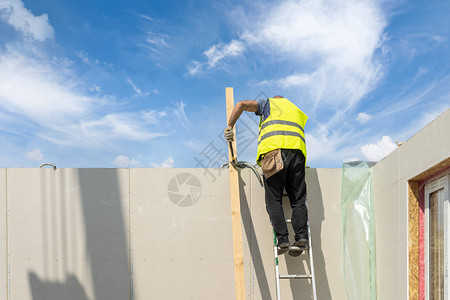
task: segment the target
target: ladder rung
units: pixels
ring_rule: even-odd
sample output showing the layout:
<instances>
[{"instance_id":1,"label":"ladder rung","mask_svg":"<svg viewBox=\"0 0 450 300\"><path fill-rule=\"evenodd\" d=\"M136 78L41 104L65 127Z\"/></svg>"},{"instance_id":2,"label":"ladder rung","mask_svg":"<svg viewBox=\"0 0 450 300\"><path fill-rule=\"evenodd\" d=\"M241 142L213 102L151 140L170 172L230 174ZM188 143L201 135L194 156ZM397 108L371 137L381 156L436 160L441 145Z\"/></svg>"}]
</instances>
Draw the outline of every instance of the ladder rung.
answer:
<instances>
[{"instance_id":1,"label":"ladder rung","mask_svg":"<svg viewBox=\"0 0 450 300\"><path fill-rule=\"evenodd\" d=\"M297 274L299 275L279 275L279 278L282 279L307 279L312 278L312 275L303 275Z\"/></svg>"},{"instance_id":2,"label":"ladder rung","mask_svg":"<svg viewBox=\"0 0 450 300\"><path fill-rule=\"evenodd\" d=\"M277 247L278 250L285 250L300 251L309 250L309 247L308 246L300 248L301 247L292 246L287 247L289 248L283 248Z\"/></svg>"},{"instance_id":3,"label":"ladder rung","mask_svg":"<svg viewBox=\"0 0 450 300\"><path fill-rule=\"evenodd\" d=\"M286 219L286 221L285 219L286 223L291 223L291 219Z\"/></svg>"}]
</instances>

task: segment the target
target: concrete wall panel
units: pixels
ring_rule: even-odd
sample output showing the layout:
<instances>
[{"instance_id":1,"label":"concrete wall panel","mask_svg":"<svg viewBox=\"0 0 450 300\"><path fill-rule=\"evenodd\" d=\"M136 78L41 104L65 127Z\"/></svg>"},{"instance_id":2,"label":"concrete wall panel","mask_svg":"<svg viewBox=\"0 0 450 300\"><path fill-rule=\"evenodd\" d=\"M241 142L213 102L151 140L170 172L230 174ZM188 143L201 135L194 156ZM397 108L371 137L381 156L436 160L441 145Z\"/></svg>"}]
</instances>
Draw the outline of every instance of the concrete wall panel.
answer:
<instances>
[{"instance_id":1,"label":"concrete wall panel","mask_svg":"<svg viewBox=\"0 0 450 300\"><path fill-rule=\"evenodd\" d=\"M387 172L372 172L372 176L373 182L377 182L373 186L373 191L375 194L381 192L386 189L398 183L400 179L400 170L399 166L400 160L400 154L399 149L397 149L391 153L380 162L374 166L373 170L378 170L379 163L381 164L389 169Z\"/></svg>"},{"instance_id":2,"label":"concrete wall panel","mask_svg":"<svg viewBox=\"0 0 450 300\"><path fill-rule=\"evenodd\" d=\"M407 180L419 174L437 164L450 156L450 136L449 132L450 124L450 108L411 138L398 149L400 152L400 178Z\"/></svg>"},{"instance_id":3,"label":"concrete wall panel","mask_svg":"<svg viewBox=\"0 0 450 300\"><path fill-rule=\"evenodd\" d=\"M131 213L132 219L131 232L133 252L132 256L134 291L135 299L168 299L168 293L183 295L182 299L207 299L215 287L221 287L221 297L232 299L234 295L234 276L231 228L231 212L229 190L229 178L226 171L213 182L210 176L202 169L131 169Z\"/></svg>"},{"instance_id":4,"label":"concrete wall panel","mask_svg":"<svg viewBox=\"0 0 450 300\"><path fill-rule=\"evenodd\" d=\"M274 299L276 294L275 285L273 242L273 230L266 210L264 189L258 181L255 175L251 174L251 216L252 227L251 242L252 272L251 291L252 289L252 299Z\"/></svg>"},{"instance_id":5,"label":"concrete wall panel","mask_svg":"<svg viewBox=\"0 0 450 300\"><path fill-rule=\"evenodd\" d=\"M448 110L373 167L373 176L377 255L377 282L378 298L383 299L408 299L408 206L407 181L446 159L450 156L450 137L448 130L450 123L450 110Z\"/></svg>"},{"instance_id":6,"label":"concrete wall panel","mask_svg":"<svg viewBox=\"0 0 450 300\"><path fill-rule=\"evenodd\" d=\"M234 299L234 277L229 180L228 171L213 169L59 169L8 169L8 199L10 203L11 287L11 299L139 299ZM307 169L308 194L316 271L317 289L320 299L345 299L345 291L339 271L341 227L340 212L341 169ZM246 289L248 299L275 299L275 289L272 230L265 207L264 190L250 170L241 170L241 207ZM282 281L282 299L311 298L311 287L308 281ZM300 258L280 257L280 268L283 273L304 273L308 267L304 265L307 257L304 253ZM289 201L284 199L285 213L290 214ZM215 180L207 172L215 172Z\"/></svg>"},{"instance_id":7,"label":"concrete wall panel","mask_svg":"<svg viewBox=\"0 0 450 300\"><path fill-rule=\"evenodd\" d=\"M376 262L377 268L378 299L393 299L397 297L401 299L399 295L400 291L400 286L398 283L401 277L401 266L400 251L399 247L401 238L400 235L400 224L399 215L400 215L398 199L398 186L394 185L385 189L379 193L374 204L375 209L376 243L376 250L377 258Z\"/></svg>"},{"instance_id":8,"label":"concrete wall panel","mask_svg":"<svg viewBox=\"0 0 450 300\"><path fill-rule=\"evenodd\" d=\"M311 169L307 174L307 179L309 198L310 214L314 252L314 261L317 275L316 279L318 288L318 299L346 299L346 295L343 278L341 274L341 259L343 256L341 242L342 238L341 199L341 187L342 169ZM315 172L317 175L318 185L315 184Z\"/></svg>"},{"instance_id":9,"label":"concrete wall panel","mask_svg":"<svg viewBox=\"0 0 450 300\"><path fill-rule=\"evenodd\" d=\"M128 170L100 169L91 170L81 169L60 169L56 170L48 169L8 169L9 230L11 283L10 287L11 299L129 299L128 250L127 240L128 208Z\"/></svg>"}]
</instances>

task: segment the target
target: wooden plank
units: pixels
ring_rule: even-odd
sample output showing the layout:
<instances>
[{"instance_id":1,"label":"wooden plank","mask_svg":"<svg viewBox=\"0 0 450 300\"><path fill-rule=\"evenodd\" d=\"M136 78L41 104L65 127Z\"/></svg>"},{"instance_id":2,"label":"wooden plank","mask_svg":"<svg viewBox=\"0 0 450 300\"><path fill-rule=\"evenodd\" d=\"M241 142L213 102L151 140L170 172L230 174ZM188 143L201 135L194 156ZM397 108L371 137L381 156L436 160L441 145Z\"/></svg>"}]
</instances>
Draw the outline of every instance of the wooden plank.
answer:
<instances>
[{"instance_id":1,"label":"wooden plank","mask_svg":"<svg viewBox=\"0 0 450 300\"><path fill-rule=\"evenodd\" d=\"M245 288L244 267L243 258L242 235L241 215L240 206L239 181L239 175L236 169L230 165L229 169L230 177L230 188L231 204L232 222L233 244L235 275L235 291L237 300L245 300ZM226 87L226 97L227 119L228 121L234 106L233 87ZM236 137L232 143L234 151L237 152L236 143ZM232 157L230 149L228 149L229 155L229 161L231 161Z\"/></svg>"}]
</instances>

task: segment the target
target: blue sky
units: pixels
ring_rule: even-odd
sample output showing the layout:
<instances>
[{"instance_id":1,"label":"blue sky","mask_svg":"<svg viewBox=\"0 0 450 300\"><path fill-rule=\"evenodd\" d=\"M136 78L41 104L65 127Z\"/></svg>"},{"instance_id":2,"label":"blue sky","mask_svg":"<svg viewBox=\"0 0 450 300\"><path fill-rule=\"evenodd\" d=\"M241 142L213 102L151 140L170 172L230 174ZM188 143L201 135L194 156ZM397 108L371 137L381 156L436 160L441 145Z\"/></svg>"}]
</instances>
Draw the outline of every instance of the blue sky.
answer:
<instances>
[{"instance_id":1,"label":"blue sky","mask_svg":"<svg viewBox=\"0 0 450 300\"><path fill-rule=\"evenodd\" d=\"M340 167L345 160L379 160L397 147L395 141L405 141L444 111L450 107L450 70L449 33L450 1L257 1L124 1L0 0L0 152L0 167L35 167L44 162L54 163L59 167L218 167L228 148L220 137L226 124L225 87L234 86L235 101L253 99L280 94L297 104L309 117L306 129L308 165L312 167ZM257 117L247 112L237 124L239 159L255 162Z\"/></svg>"}]
</instances>

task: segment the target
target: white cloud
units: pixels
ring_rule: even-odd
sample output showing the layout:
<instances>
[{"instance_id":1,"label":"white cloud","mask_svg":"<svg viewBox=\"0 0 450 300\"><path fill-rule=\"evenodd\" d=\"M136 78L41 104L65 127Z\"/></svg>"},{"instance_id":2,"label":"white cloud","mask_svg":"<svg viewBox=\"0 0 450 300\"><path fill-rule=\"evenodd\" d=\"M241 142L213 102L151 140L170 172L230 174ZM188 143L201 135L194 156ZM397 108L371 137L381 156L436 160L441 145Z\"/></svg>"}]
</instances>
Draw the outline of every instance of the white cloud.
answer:
<instances>
[{"instance_id":1,"label":"white cloud","mask_svg":"<svg viewBox=\"0 0 450 300\"><path fill-rule=\"evenodd\" d=\"M176 109L174 110L174 114L182 125L182 126L186 128L190 126L191 124L191 123L187 117L187 116L184 109L186 106L186 104L182 101L178 102L180 103L176 103Z\"/></svg>"},{"instance_id":2,"label":"white cloud","mask_svg":"<svg viewBox=\"0 0 450 300\"><path fill-rule=\"evenodd\" d=\"M274 72L264 72L264 80L256 84L266 89L287 89L293 94L300 95L307 107L305 110L314 122L315 127L307 132L308 162L326 161L341 161L346 158L359 156L359 148L354 144L355 136L362 137L362 131L357 133L352 130L352 124L341 126L348 121L348 116L361 100L377 86L384 73L383 49L386 39L387 13L383 9L384 2L351 0L347 1L332 0L328 1L304 0L292 0L260 4L258 9L246 12L241 10L235 17L236 23L240 27L239 50L236 55L240 55L247 49L251 49L254 61L259 62L266 67L274 66ZM220 47L213 47L204 52L211 54L207 61L193 61L188 68L190 75L198 74L207 69L221 67ZM358 122L369 121L369 114L359 115ZM214 64L213 54L217 54L218 61ZM325 121L319 119L326 115ZM330 158L331 151L334 155Z\"/></svg>"},{"instance_id":3,"label":"white cloud","mask_svg":"<svg viewBox=\"0 0 450 300\"><path fill-rule=\"evenodd\" d=\"M41 161L43 159L43 155L40 149L35 149L31 151L26 153L26 156L30 159L36 161Z\"/></svg>"},{"instance_id":4,"label":"white cloud","mask_svg":"<svg viewBox=\"0 0 450 300\"><path fill-rule=\"evenodd\" d=\"M83 84L78 82L70 69L66 69L56 66L44 59L39 59L28 57L16 52L8 52L0 56L0 111L5 111L15 116L20 123L25 116L37 130L36 135L58 144L68 145L78 147L96 148L109 144L115 140L147 141L154 138L167 135L151 131L147 126L148 122L139 112L133 113L122 113L102 115L98 113L100 107L103 112L108 99L83 95L79 90L83 89ZM90 88L101 89L94 85Z\"/></svg>"},{"instance_id":5,"label":"white cloud","mask_svg":"<svg viewBox=\"0 0 450 300\"><path fill-rule=\"evenodd\" d=\"M44 14L40 16L36 16L29 10L25 8L23 2L19 0L0 0L0 18L4 20L16 29L24 34L24 36L31 37L36 40L43 41L46 39L54 37L54 32L53 27L49 24L48 19L48 15Z\"/></svg>"},{"instance_id":6,"label":"white cloud","mask_svg":"<svg viewBox=\"0 0 450 300\"><path fill-rule=\"evenodd\" d=\"M141 166L141 163L133 158L130 159L128 156L124 155L118 155L114 160L113 162L112 162L114 166L125 168L126 167L134 167Z\"/></svg>"},{"instance_id":7,"label":"white cloud","mask_svg":"<svg viewBox=\"0 0 450 300\"><path fill-rule=\"evenodd\" d=\"M379 161L390 153L397 148L397 146L392 140L389 136L384 136L374 144L367 144L363 146L361 146L361 152L365 158L371 161Z\"/></svg>"},{"instance_id":8,"label":"white cloud","mask_svg":"<svg viewBox=\"0 0 450 300\"><path fill-rule=\"evenodd\" d=\"M371 120L372 116L366 113L362 112L358 113L358 114L356 118L356 121L360 123L361 124L363 124Z\"/></svg>"},{"instance_id":9,"label":"white cloud","mask_svg":"<svg viewBox=\"0 0 450 300\"><path fill-rule=\"evenodd\" d=\"M193 66L188 66L188 71L190 75L194 75L202 71L205 67L210 69L215 67L224 59L228 57L235 57L241 55L245 50L245 44L241 41L235 40L231 40L231 42L227 44L220 43L212 46L205 51L204 51L203 55L206 55L207 61L203 63L200 63L196 61L192 61Z\"/></svg>"},{"instance_id":10,"label":"white cloud","mask_svg":"<svg viewBox=\"0 0 450 300\"><path fill-rule=\"evenodd\" d=\"M146 123L143 117L140 113L123 113L119 114L109 114L98 119L93 119L76 123L71 123L51 128L47 132L40 134L40 136L57 144L88 148L108 147L113 141L125 140L132 141L144 142L158 137L167 136L166 134L150 131L145 127Z\"/></svg>"},{"instance_id":11,"label":"white cloud","mask_svg":"<svg viewBox=\"0 0 450 300\"><path fill-rule=\"evenodd\" d=\"M10 47L0 54L0 112L10 116L9 127L4 119L0 120L2 129L13 132L15 128L10 124L25 126L35 135L57 144L85 148L96 148L110 146L114 143L123 140L144 142L154 138L167 135L159 133L148 127L149 123L139 112L127 113L111 113L105 115L105 111L116 105L114 98L91 96L81 92L90 89L79 78L69 65L60 65L61 59L46 59L45 53L35 53L35 57L20 52ZM91 90L101 90L100 86L92 85Z\"/></svg>"},{"instance_id":12,"label":"white cloud","mask_svg":"<svg viewBox=\"0 0 450 300\"><path fill-rule=\"evenodd\" d=\"M352 0L344 2L340 1L323 1L306 0L302 1L287 1L277 4L268 11L267 15L254 25L254 29L246 31L242 36L249 44L258 44L272 50L276 49L280 53L289 54L302 59L309 57L318 57L321 64L325 60L334 65L346 65L352 68L359 68L366 60L372 56L374 49L379 46L383 29L386 25L385 18L377 2L365 1L364 2Z\"/></svg>"},{"instance_id":13,"label":"white cloud","mask_svg":"<svg viewBox=\"0 0 450 300\"><path fill-rule=\"evenodd\" d=\"M342 2L337 0L325 1L305 0L307 1L286 1L265 8L266 14L262 16L258 15L256 19L251 22L250 29L245 30L241 37L252 48L258 46L266 55L270 54L270 58L276 61L288 60L302 68L305 72L292 74L284 78L268 80L269 83L286 87L293 86L303 86L307 97L319 102L324 101L328 104L340 105L345 104L350 106L357 102L375 87L382 74L382 64L374 58L375 52L382 44L384 39L383 32L386 25L385 17L377 2L351 0Z\"/></svg>"},{"instance_id":14,"label":"white cloud","mask_svg":"<svg viewBox=\"0 0 450 300\"><path fill-rule=\"evenodd\" d=\"M33 120L37 121L43 124L48 124L55 123L59 121L67 121L67 117L76 117L86 114L90 109L93 103L101 100L97 98L88 97L76 91L78 85L77 80L69 75L70 71L57 66L53 66L51 62L43 60L32 58L16 52L9 52L0 56L0 107L8 111L22 114Z\"/></svg>"},{"instance_id":15,"label":"white cloud","mask_svg":"<svg viewBox=\"0 0 450 300\"><path fill-rule=\"evenodd\" d=\"M173 168L174 166L174 159L171 157L166 158L163 162L159 163L151 162L150 164L152 168Z\"/></svg>"}]
</instances>

